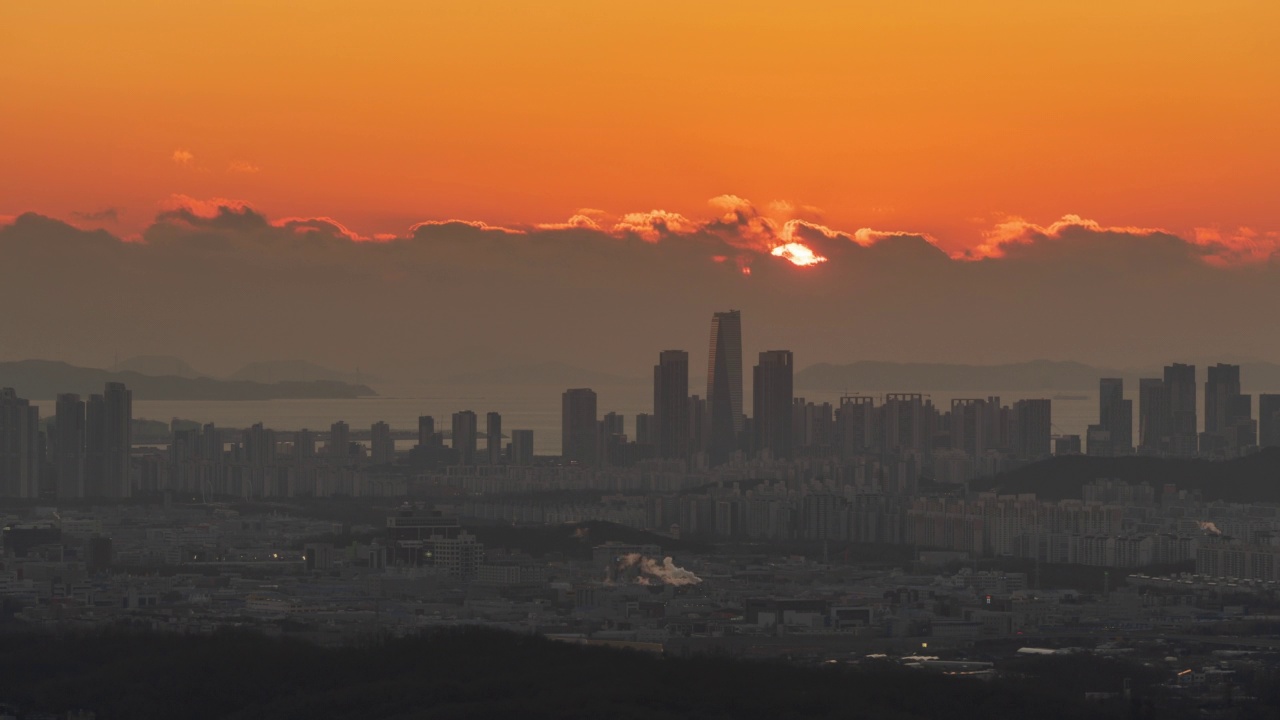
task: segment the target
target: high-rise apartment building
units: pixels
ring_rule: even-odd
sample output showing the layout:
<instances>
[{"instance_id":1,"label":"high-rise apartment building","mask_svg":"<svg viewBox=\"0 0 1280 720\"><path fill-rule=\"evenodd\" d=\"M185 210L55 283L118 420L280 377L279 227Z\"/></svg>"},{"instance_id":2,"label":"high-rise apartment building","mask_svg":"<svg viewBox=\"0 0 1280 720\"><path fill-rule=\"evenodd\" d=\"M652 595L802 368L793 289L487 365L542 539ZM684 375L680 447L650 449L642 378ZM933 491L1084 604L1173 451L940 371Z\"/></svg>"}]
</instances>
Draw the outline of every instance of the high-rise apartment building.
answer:
<instances>
[{"instance_id":1,"label":"high-rise apartment building","mask_svg":"<svg viewBox=\"0 0 1280 720\"><path fill-rule=\"evenodd\" d=\"M1104 452L1095 452L1091 446L1088 454L1124 455L1133 452L1132 432L1133 425L1132 401L1123 397L1123 380L1119 378L1104 378L1099 381L1099 419L1098 426L1107 436L1110 449Z\"/></svg>"},{"instance_id":2,"label":"high-rise apartment building","mask_svg":"<svg viewBox=\"0 0 1280 720\"><path fill-rule=\"evenodd\" d=\"M1226 449L1234 455L1238 455L1242 450L1258 445L1258 422L1252 418L1252 395L1238 394L1229 398L1226 416L1227 424L1220 434L1225 438Z\"/></svg>"},{"instance_id":3,"label":"high-rise apartment building","mask_svg":"<svg viewBox=\"0 0 1280 720\"><path fill-rule=\"evenodd\" d=\"M1258 402L1258 413L1259 445L1263 447L1280 447L1280 394L1260 394Z\"/></svg>"},{"instance_id":4,"label":"high-rise apartment building","mask_svg":"<svg viewBox=\"0 0 1280 720\"><path fill-rule=\"evenodd\" d=\"M492 465L501 465L503 461L503 442L502 419L501 414L497 412L489 412L486 416L486 448L487 464Z\"/></svg>"},{"instance_id":5,"label":"high-rise apartment building","mask_svg":"<svg viewBox=\"0 0 1280 720\"><path fill-rule=\"evenodd\" d=\"M709 451L710 421L710 416L707 399L694 395L689 400L690 454L704 454Z\"/></svg>"},{"instance_id":6,"label":"high-rise apartment building","mask_svg":"<svg viewBox=\"0 0 1280 720\"><path fill-rule=\"evenodd\" d=\"M305 428L304 428L293 434L293 455L296 462L306 464L314 462L316 454L316 440L315 433Z\"/></svg>"},{"instance_id":7,"label":"high-rise apartment building","mask_svg":"<svg viewBox=\"0 0 1280 720\"><path fill-rule=\"evenodd\" d=\"M1050 399L1026 399L1014 402L1012 410L1012 451L1015 456L1025 459L1035 459L1047 457L1051 451L1052 426L1051 403Z\"/></svg>"},{"instance_id":8,"label":"high-rise apartment building","mask_svg":"<svg viewBox=\"0 0 1280 720\"><path fill-rule=\"evenodd\" d=\"M452 416L452 447L456 452L459 465L467 466L476 465L477 441L477 416L472 410L455 412Z\"/></svg>"},{"instance_id":9,"label":"high-rise apartment building","mask_svg":"<svg viewBox=\"0 0 1280 720\"><path fill-rule=\"evenodd\" d=\"M1224 435L1232 420L1230 409L1233 398L1241 394L1240 366L1220 363L1207 368L1207 376L1204 388L1205 406L1204 432L1211 435Z\"/></svg>"},{"instance_id":10,"label":"high-rise apartment building","mask_svg":"<svg viewBox=\"0 0 1280 720\"><path fill-rule=\"evenodd\" d=\"M1141 378L1139 382L1139 448L1143 454L1153 455L1165 452L1170 443L1171 423L1168 391L1162 378Z\"/></svg>"},{"instance_id":11,"label":"high-rise apartment building","mask_svg":"<svg viewBox=\"0 0 1280 720\"><path fill-rule=\"evenodd\" d=\"M132 496L131 458L132 444L132 394L123 383L107 383L103 395L105 406L105 436L103 478L103 490L106 497L125 498Z\"/></svg>"},{"instance_id":12,"label":"high-rise apartment building","mask_svg":"<svg viewBox=\"0 0 1280 720\"><path fill-rule=\"evenodd\" d=\"M922 393L887 393L883 408L883 432L881 438L884 452L897 454L927 451L931 445L927 437L924 415L925 405Z\"/></svg>"},{"instance_id":13,"label":"high-rise apartment building","mask_svg":"<svg viewBox=\"0 0 1280 720\"><path fill-rule=\"evenodd\" d=\"M707 394L710 416L710 436L708 440L709 459L712 466L726 463L737 448L738 434L743 428L742 344L740 311L735 310L714 313L711 326L708 367Z\"/></svg>"},{"instance_id":14,"label":"high-rise apartment building","mask_svg":"<svg viewBox=\"0 0 1280 720\"><path fill-rule=\"evenodd\" d=\"M73 499L85 497L85 404L77 394L59 394L56 401L54 437L54 466L58 499Z\"/></svg>"},{"instance_id":15,"label":"high-rise apartment building","mask_svg":"<svg viewBox=\"0 0 1280 720\"><path fill-rule=\"evenodd\" d=\"M327 455L331 461L340 464L347 464L350 460L350 432L349 425L344 421L338 421L331 425L326 447Z\"/></svg>"},{"instance_id":16,"label":"high-rise apartment building","mask_svg":"<svg viewBox=\"0 0 1280 720\"><path fill-rule=\"evenodd\" d=\"M384 421L378 421L371 426L371 436L370 455L372 463L376 465L389 465L395 460L395 447L390 425Z\"/></svg>"},{"instance_id":17,"label":"high-rise apartment building","mask_svg":"<svg viewBox=\"0 0 1280 720\"><path fill-rule=\"evenodd\" d=\"M587 388L567 389L562 396L562 462L567 463L577 463L581 465L594 466L598 461L598 430L597 397L595 392Z\"/></svg>"},{"instance_id":18,"label":"high-rise apartment building","mask_svg":"<svg viewBox=\"0 0 1280 720\"><path fill-rule=\"evenodd\" d=\"M952 450L962 451L971 458L978 458L986 452L988 440L988 424L984 422L985 416L986 401L982 399L974 399L956 398L951 401L949 434Z\"/></svg>"},{"instance_id":19,"label":"high-rise apartment building","mask_svg":"<svg viewBox=\"0 0 1280 720\"><path fill-rule=\"evenodd\" d=\"M836 428L837 442L841 456L847 458L871 452L876 446L877 415L874 398L870 396L845 396L840 399L840 406L836 413Z\"/></svg>"},{"instance_id":20,"label":"high-rise apartment building","mask_svg":"<svg viewBox=\"0 0 1280 720\"><path fill-rule=\"evenodd\" d=\"M40 454L39 427L39 409L27 400L19 397L13 388L1 388L0 393L0 497L15 498L35 498L39 496Z\"/></svg>"},{"instance_id":21,"label":"high-rise apartment building","mask_svg":"<svg viewBox=\"0 0 1280 720\"><path fill-rule=\"evenodd\" d=\"M655 415L647 413L638 413L635 418L635 441L638 445L657 446L657 436ZM690 437L686 436L686 444L690 441ZM685 423L687 427L688 418L686 412L686 418Z\"/></svg>"},{"instance_id":22,"label":"high-rise apartment building","mask_svg":"<svg viewBox=\"0 0 1280 720\"><path fill-rule=\"evenodd\" d=\"M100 394L91 394L86 403L84 479L85 497L101 498L107 496L104 484L104 477L106 450L106 404L104 396Z\"/></svg>"},{"instance_id":23,"label":"high-rise apartment building","mask_svg":"<svg viewBox=\"0 0 1280 720\"><path fill-rule=\"evenodd\" d=\"M271 464L275 461L276 445L276 439L274 430L265 428L262 423L257 423L242 433L241 450L242 454L241 461L253 467L260 468Z\"/></svg>"},{"instance_id":24,"label":"high-rise apartment building","mask_svg":"<svg viewBox=\"0 0 1280 720\"><path fill-rule=\"evenodd\" d=\"M1170 440L1168 451L1175 455L1188 456L1196 454L1198 445L1197 391L1195 377L1195 366L1177 363L1164 368L1164 382L1168 396L1170 424L1169 428Z\"/></svg>"},{"instance_id":25,"label":"high-rise apartment building","mask_svg":"<svg viewBox=\"0 0 1280 720\"><path fill-rule=\"evenodd\" d=\"M753 370L753 424L755 452L773 459L790 459L793 454L793 354L785 349L760 352L758 363Z\"/></svg>"},{"instance_id":26,"label":"high-rise apartment building","mask_svg":"<svg viewBox=\"0 0 1280 720\"><path fill-rule=\"evenodd\" d=\"M434 417L425 415L418 418L418 436L417 443L420 448L435 447L439 445L436 433Z\"/></svg>"},{"instance_id":27,"label":"high-rise apartment building","mask_svg":"<svg viewBox=\"0 0 1280 720\"><path fill-rule=\"evenodd\" d=\"M534 457L533 430L525 429L517 429L511 431L511 464L524 467L532 466Z\"/></svg>"},{"instance_id":28,"label":"high-rise apartment building","mask_svg":"<svg viewBox=\"0 0 1280 720\"><path fill-rule=\"evenodd\" d=\"M689 424L690 420L689 399L689 357L687 352L680 350L667 350L660 353L658 364L654 368L654 412L652 417L655 424L657 456L664 459L687 459L690 453L691 434ZM636 443L646 444L641 441L638 426Z\"/></svg>"},{"instance_id":29,"label":"high-rise apartment building","mask_svg":"<svg viewBox=\"0 0 1280 720\"><path fill-rule=\"evenodd\" d=\"M600 422L601 432L602 436L606 438L616 436L625 436L625 420L624 416L615 412L611 412L604 415Z\"/></svg>"}]
</instances>

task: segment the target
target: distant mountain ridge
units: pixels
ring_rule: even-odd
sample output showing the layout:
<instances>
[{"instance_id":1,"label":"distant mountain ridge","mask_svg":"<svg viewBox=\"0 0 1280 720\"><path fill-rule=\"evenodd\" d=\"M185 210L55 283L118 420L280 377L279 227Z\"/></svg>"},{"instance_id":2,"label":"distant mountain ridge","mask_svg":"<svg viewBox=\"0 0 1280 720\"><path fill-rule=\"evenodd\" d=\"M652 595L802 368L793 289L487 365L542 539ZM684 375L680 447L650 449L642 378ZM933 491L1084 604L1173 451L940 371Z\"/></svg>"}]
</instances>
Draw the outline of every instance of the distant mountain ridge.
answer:
<instances>
[{"instance_id":1,"label":"distant mountain ridge","mask_svg":"<svg viewBox=\"0 0 1280 720\"><path fill-rule=\"evenodd\" d=\"M173 376L187 378L209 377L207 373L199 372L184 360L175 356L163 355L145 355L129 358L115 364L107 370L114 372L135 372L143 375L158 376Z\"/></svg>"},{"instance_id":2,"label":"distant mountain ridge","mask_svg":"<svg viewBox=\"0 0 1280 720\"><path fill-rule=\"evenodd\" d=\"M543 362L456 374L447 378L445 382L472 385L561 385L565 387L586 387L596 385L627 385L641 383L644 379L624 377L585 369L558 362Z\"/></svg>"},{"instance_id":3,"label":"distant mountain ridge","mask_svg":"<svg viewBox=\"0 0 1280 720\"><path fill-rule=\"evenodd\" d=\"M83 395L101 393L106 382L123 382L131 389L135 400L261 400L284 399L347 399L377 395L372 388L364 385L322 380L299 382L262 383L170 376L153 376L131 371L117 372L93 368L78 367L61 362L42 360L25 360L14 362L0 362L0 387L13 387L20 396L36 400L54 399L58 393L77 393Z\"/></svg>"},{"instance_id":4,"label":"distant mountain ridge","mask_svg":"<svg viewBox=\"0 0 1280 720\"><path fill-rule=\"evenodd\" d=\"M264 383L272 383L284 381L327 381L351 383L361 383L375 381L379 379L365 374L335 370L303 360L283 360L279 361L261 361L249 363L228 376L228 380Z\"/></svg>"}]
</instances>

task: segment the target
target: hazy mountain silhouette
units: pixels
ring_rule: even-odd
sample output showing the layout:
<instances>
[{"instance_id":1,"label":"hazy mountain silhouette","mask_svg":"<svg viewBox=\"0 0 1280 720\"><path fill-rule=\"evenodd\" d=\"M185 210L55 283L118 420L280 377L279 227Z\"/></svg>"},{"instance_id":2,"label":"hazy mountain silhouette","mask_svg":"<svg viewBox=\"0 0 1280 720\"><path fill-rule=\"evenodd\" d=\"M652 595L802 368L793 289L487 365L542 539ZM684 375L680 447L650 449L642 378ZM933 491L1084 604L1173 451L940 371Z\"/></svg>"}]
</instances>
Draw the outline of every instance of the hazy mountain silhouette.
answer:
<instances>
[{"instance_id":1,"label":"hazy mountain silhouette","mask_svg":"<svg viewBox=\"0 0 1280 720\"><path fill-rule=\"evenodd\" d=\"M331 381L353 383L376 381L377 378L365 374L335 370L303 360L282 360L280 361L263 361L250 363L229 375L229 380L263 383L270 383L290 381L302 382L321 381Z\"/></svg>"},{"instance_id":2,"label":"hazy mountain silhouette","mask_svg":"<svg viewBox=\"0 0 1280 720\"><path fill-rule=\"evenodd\" d=\"M101 369L77 367L61 362L41 360L26 360L15 362L0 362L0 387L13 387L20 396L32 399L51 399L60 393L77 393L83 395L102 392L105 382L123 382L131 389L135 400L255 400L278 399L341 399L377 395L369 386L331 381L283 382L269 384L241 381L226 381L209 378L189 378L145 375L137 372L113 372Z\"/></svg>"},{"instance_id":3,"label":"hazy mountain silhouette","mask_svg":"<svg viewBox=\"0 0 1280 720\"><path fill-rule=\"evenodd\" d=\"M567 387L576 387L598 385L634 384L644 382L646 379L626 377L588 370L559 362L545 362L539 363L513 366L455 374L446 379L449 383L487 385L561 385Z\"/></svg>"},{"instance_id":4,"label":"hazy mountain silhouette","mask_svg":"<svg viewBox=\"0 0 1280 720\"><path fill-rule=\"evenodd\" d=\"M145 355L126 359L115 364L108 369L114 372L134 372L145 375L158 376L174 376L188 378L209 377L206 373L199 372L181 358L167 355Z\"/></svg>"}]
</instances>

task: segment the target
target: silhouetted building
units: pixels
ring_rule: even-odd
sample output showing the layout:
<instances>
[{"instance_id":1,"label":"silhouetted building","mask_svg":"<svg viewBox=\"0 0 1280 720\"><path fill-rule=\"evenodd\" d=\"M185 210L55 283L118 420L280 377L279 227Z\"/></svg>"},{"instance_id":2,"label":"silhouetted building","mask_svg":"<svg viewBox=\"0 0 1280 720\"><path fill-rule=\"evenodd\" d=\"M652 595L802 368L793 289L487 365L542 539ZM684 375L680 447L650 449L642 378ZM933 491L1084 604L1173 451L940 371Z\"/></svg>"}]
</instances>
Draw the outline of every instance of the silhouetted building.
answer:
<instances>
[{"instance_id":1,"label":"silhouetted building","mask_svg":"<svg viewBox=\"0 0 1280 720\"><path fill-rule=\"evenodd\" d=\"M979 399L966 399L959 398L951 400L949 436L951 449L964 452L971 458L980 457L987 450L987 426L984 421L986 401Z\"/></svg>"},{"instance_id":2,"label":"silhouetted building","mask_svg":"<svg viewBox=\"0 0 1280 720\"><path fill-rule=\"evenodd\" d=\"M854 456L872 452L876 446L876 410L873 396L843 396L840 401L840 406L836 414L836 429L837 443L842 457L849 458Z\"/></svg>"},{"instance_id":3,"label":"silhouetted building","mask_svg":"<svg viewBox=\"0 0 1280 720\"><path fill-rule=\"evenodd\" d=\"M642 444L655 444L659 458L667 459L687 459L690 453L691 432L689 426L690 419L689 402L689 360L687 352L680 350L667 350L660 353L659 362L654 368L654 407L653 420L656 431L656 439L648 436L641 440L640 429L637 425L636 442Z\"/></svg>"},{"instance_id":4,"label":"silhouetted building","mask_svg":"<svg viewBox=\"0 0 1280 720\"><path fill-rule=\"evenodd\" d=\"M1195 365L1173 364L1164 368L1164 383L1168 394L1170 425L1170 440L1168 451L1174 455L1187 456L1196 454L1198 443L1197 391L1195 379Z\"/></svg>"},{"instance_id":5,"label":"silhouetted building","mask_svg":"<svg viewBox=\"0 0 1280 720\"><path fill-rule=\"evenodd\" d=\"M518 466L529 466L533 464L534 453L533 438L533 430L523 429L518 429L511 432L511 464Z\"/></svg>"},{"instance_id":6,"label":"silhouetted building","mask_svg":"<svg viewBox=\"0 0 1280 720\"><path fill-rule=\"evenodd\" d=\"M1260 394L1258 404L1259 445L1263 447L1280 447L1280 394Z\"/></svg>"},{"instance_id":7,"label":"silhouetted building","mask_svg":"<svg viewBox=\"0 0 1280 720\"><path fill-rule=\"evenodd\" d=\"M592 466L598 463L597 447L598 441L597 397L594 391L584 388L566 390L562 396L562 462Z\"/></svg>"},{"instance_id":8,"label":"silhouetted building","mask_svg":"<svg viewBox=\"0 0 1280 720\"><path fill-rule=\"evenodd\" d=\"M350 459L350 432L348 424L342 420L331 424L326 450L329 458L333 463L346 464Z\"/></svg>"},{"instance_id":9,"label":"silhouetted building","mask_svg":"<svg viewBox=\"0 0 1280 720\"><path fill-rule=\"evenodd\" d=\"M491 465L501 465L503 461L502 455L503 443L502 420L500 413L496 412L489 412L486 416L486 447L487 463Z\"/></svg>"},{"instance_id":10,"label":"silhouetted building","mask_svg":"<svg viewBox=\"0 0 1280 720\"><path fill-rule=\"evenodd\" d=\"M465 410L466 411L455 412L452 417L452 448L456 451L459 464L465 466L476 465L477 439L477 416L473 411Z\"/></svg>"},{"instance_id":11,"label":"silhouetted building","mask_svg":"<svg viewBox=\"0 0 1280 720\"><path fill-rule=\"evenodd\" d=\"M1144 378L1139 380L1139 446L1142 453L1153 455L1165 452L1170 442L1171 424L1168 391L1162 378Z\"/></svg>"},{"instance_id":12,"label":"silhouetted building","mask_svg":"<svg viewBox=\"0 0 1280 720\"><path fill-rule=\"evenodd\" d=\"M434 417L425 415L418 418L418 438L417 442L418 446L424 448L440 446L440 436L436 433Z\"/></svg>"},{"instance_id":13,"label":"silhouetted building","mask_svg":"<svg viewBox=\"0 0 1280 720\"><path fill-rule=\"evenodd\" d=\"M1110 431L1101 424L1092 424L1087 427L1086 436L1086 450L1088 455L1105 457L1115 455Z\"/></svg>"},{"instance_id":14,"label":"silhouetted building","mask_svg":"<svg viewBox=\"0 0 1280 720\"><path fill-rule=\"evenodd\" d=\"M250 466L257 468L262 468L274 462L275 458L276 444L275 432L264 427L263 423L257 423L242 432L241 461Z\"/></svg>"},{"instance_id":15,"label":"silhouetted building","mask_svg":"<svg viewBox=\"0 0 1280 720\"><path fill-rule=\"evenodd\" d=\"M123 383L108 382L103 395L105 405L105 437L103 479L104 497L125 498L132 496L132 479L130 469L132 445L132 394Z\"/></svg>"},{"instance_id":16,"label":"silhouetted building","mask_svg":"<svg viewBox=\"0 0 1280 720\"><path fill-rule=\"evenodd\" d=\"M1132 401L1123 397L1123 380L1119 378L1104 378L1099 381L1099 427L1107 433L1109 450L1096 452L1091 444L1088 451L1090 455L1119 455L1128 454L1133 451L1132 433L1133 427Z\"/></svg>"},{"instance_id":17,"label":"silhouetted building","mask_svg":"<svg viewBox=\"0 0 1280 720\"><path fill-rule=\"evenodd\" d=\"M293 443L293 455L296 462L306 464L311 463L315 460L316 454L316 438L314 432L304 428L294 434Z\"/></svg>"},{"instance_id":18,"label":"silhouetted building","mask_svg":"<svg viewBox=\"0 0 1280 720\"><path fill-rule=\"evenodd\" d=\"M785 350L760 352L758 362L753 371L753 407L754 451L759 454L767 453L771 459L790 459L793 454L793 353Z\"/></svg>"},{"instance_id":19,"label":"silhouetted building","mask_svg":"<svg viewBox=\"0 0 1280 720\"><path fill-rule=\"evenodd\" d=\"M1221 434L1225 436L1227 449L1235 454L1242 450L1256 446L1258 442L1257 422L1252 418L1252 396L1244 394L1237 394L1230 397L1227 404L1227 424Z\"/></svg>"},{"instance_id":20,"label":"silhouetted building","mask_svg":"<svg viewBox=\"0 0 1280 720\"><path fill-rule=\"evenodd\" d=\"M40 460L39 435L39 414L38 407L17 396L13 388L2 388L0 392L0 496L10 498L38 498L39 492Z\"/></svg>"},{"instance_id":21,"label":"silhouetted building","mask_svg":"<svg viewBox=\"0 0 1280 720\"><path fill-rule=\"evenodd\" d=\"M371 428L371 439L370 452L372 464L383 465L391 464L395 457L395 447L390 425L384 421L380 421L373 424Z\"/></svg>"},{"instance_id":22,"label":"silhouetted building","mask_svg":"<svg viewBox=\"0 0 1280 720\"><path fill-rule=\"evenodd\" d=\"M615 412L611 412L604 415L601 421L602 432L605 437L614 436L625 435L625 417Z\"/></svg>"},{"instance_id":23,"label":"silhouetted building","mask_svg":"<svg viewBox=\"0 0 1280 720\"><path fill-rule=\"evenodd\" d=\"M710 416L710 435L708 439L709 460L712 466L726 463L737 448L737 437L743 426L742 350L741 319L739 310L714 313L711 328L708 367L707 394Z\"/></svg>"},{"instance_id":24,"label":"silhouetted building","mask_svg":"<svg viewBox=\"0 0 1280 720\"><path fill-rule=\"evenodd\" d=\"M927 452L932 444L926 429L923 395L918 393L889 393L885 396L882 439L884 453Z\"/></svg>"},{"instance_id":25,"label":"silhouetted building","mask_svg":"<svg viewBox=\"0 0 1280 720\"><path fill-rule=\"evenodd\" d=\"M639 444L652 446L656 446L657 442L657 437L655 416L647 413L638 413L635 418L635 441ZM687 428L688 416L686 412L685 424ZM691 438L687 436L685 441L687 445Z\"/></svg>"},{"instance_id":26,"label":"silhouetted building","mask_svg":"<svg viewBox=\"0 0 1280 720\"><path fill-rule=\"evenodd\" d=\"M58 394L56 404L53 450L55 458L54 463L57 487L57 496L61 499L85 498L85 431L86 413L85 404L77 394Z\"/></svg>"},{"instance_id":27,"label":"silhouetted building","mask_svg":"<svg viewBox=\"0 0 1280 720\"><path fill-rule=\"evenodd\" d=\"M1048 456L1051 450L1052 423L1051 412L1051 401L1047 399L1027 399L1014 402L1012 409L1012 451L1015 456L1026 459L1036 459Z\"/></svg>"},{"instance_id":28,"label":"silhouetted building","mask_svg":"<svg viewBox=\"0 0 1280 720\"><path fill-rule=\"evenodd\" d=\"M690 435L690 454L707 453L710 431L710 418L707 399L694 395L689 398L690 417L689 421Z\"/></svg>"},{"instance_id":29,"label":"silhouetted building","mask_svg":"<svg viewBox=\"0 0 1280 720\"><path fill-rule=\"evenodd\" d=\"M1240 366L1220 363L1207 368L1207 376L1205 384L1205 412L1204 429L1206 433L1217 434L1224 432L1230 421L1229 404L1234 397L1241 394Z\"/></svg>"}]
</instances>

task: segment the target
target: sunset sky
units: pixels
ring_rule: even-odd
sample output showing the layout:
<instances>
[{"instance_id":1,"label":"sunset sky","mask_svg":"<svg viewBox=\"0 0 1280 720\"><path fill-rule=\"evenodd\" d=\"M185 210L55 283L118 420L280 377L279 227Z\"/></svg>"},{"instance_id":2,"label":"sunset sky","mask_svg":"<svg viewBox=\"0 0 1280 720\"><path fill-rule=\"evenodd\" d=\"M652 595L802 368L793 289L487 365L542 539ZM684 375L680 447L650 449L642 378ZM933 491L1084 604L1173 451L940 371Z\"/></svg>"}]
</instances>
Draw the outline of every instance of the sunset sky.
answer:
<instances>
[{"instance_id":1,"label":"sunset sky","mask_svg":"<svg viewBox=\"0 0 1280 720\"><path fill-rule=\"evenodd\" d=\"M240 200L271 217L331 217L362 236L405 233L415 222L456 218L513 226L562 222L587 207L615 220L629 213L662 210L700 219L717 215L707 200L726 194L749 199L779 221L798 216L847 233L864 228L925 233L950 253L979 245L1011 216L1046 226L1069 213L1110 226L1160 228L1184 236L1280 231L1275 195L1280 183L1280 60L1275 43L1280 4L1269 0L781 2L453 2L67 1L0 4L0 217L32 212L136 237L175 196Z\"/></svg>"},{"instance_id":2,"label":"sunset sky","mask_svg":"<svg viewBox=\"0 0 1280 720\"><path fill-rule=\"evenodd\" d=\"M0 4L0 304L13 309L0 359L44 357L100 366L135 354L176 354L223 372L253 360L297 358L409 377L526 362L559 361L642 376L658 349L706 347L706 321L715 310L742 309L746 350L791 347L800 364L866 359L995 362L1043 358L1157 366L1197 347L1227 357L1280 361L1280 338L1257 330L1257 314L1280 305L1280 59L1275 40L1280 4L1271 0L876 2L279 2L9 2Z\"/></svg>"}]
</instances>

